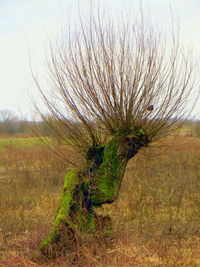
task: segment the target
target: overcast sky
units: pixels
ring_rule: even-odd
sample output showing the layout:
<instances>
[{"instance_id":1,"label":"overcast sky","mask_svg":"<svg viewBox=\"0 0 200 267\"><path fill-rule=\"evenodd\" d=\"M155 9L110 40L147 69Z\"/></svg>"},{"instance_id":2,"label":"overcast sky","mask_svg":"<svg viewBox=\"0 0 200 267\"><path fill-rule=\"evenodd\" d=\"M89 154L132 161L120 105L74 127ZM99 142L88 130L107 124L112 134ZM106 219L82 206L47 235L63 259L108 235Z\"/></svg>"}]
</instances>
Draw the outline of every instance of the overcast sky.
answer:
<instances>
[{"instance_id":1,"label":"overcast sky","mask_svg":"<svg viewBox=\"0 0 200 267\"><path fill-rule=\"evenodd\" d=\"M41 75L45 74L45 49L48 45L48 41L51 36L55 36L61 29L69 15L75 19L78 17L77 4L77 0L0 0L0 110L5 109L11 110L18 115L22 112L23 116L30 118L32 109L29 97L29 93L36 97L36 95L30 70L29 57L34 70ZM160 25L166 28L170 22L170 6L180 22L183 40L184 44L193 46L196 55L200 54L200 0L142 0L143 4L151 13L152 18ZM119 14L124 7L127 10L138 10L139 4L139 0L99 0L104 6ZM80 9L87 13L89 0L79 0ZM195 114L200 118L200 108L198 105L195 110Z\"/></svg>"}]
</instances>

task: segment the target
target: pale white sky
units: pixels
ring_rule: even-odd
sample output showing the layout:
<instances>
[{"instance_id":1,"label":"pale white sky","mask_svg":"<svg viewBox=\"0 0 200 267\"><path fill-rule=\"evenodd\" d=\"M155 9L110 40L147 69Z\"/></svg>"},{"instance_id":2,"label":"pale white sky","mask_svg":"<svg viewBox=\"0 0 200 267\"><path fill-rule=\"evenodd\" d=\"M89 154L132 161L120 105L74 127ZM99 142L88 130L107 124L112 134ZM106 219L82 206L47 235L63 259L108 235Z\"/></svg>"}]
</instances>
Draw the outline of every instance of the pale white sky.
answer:
<instances>
[{"instance_id":1,"label":"pale white sky","mask_svg":"<svg viewBox=\"0 0 200 267\"><path fill-rule=\"evenodd\" d=\"M48 47L49 38L59 32L67 20L69 14L74 19L78 18L77 5L77 0L0 0L0 110L7 109L14 111L18 116L22 112L23 116L28 116L29 118L33 108L32 108L29 97L29 92L37 98L36 92L31 74L29 62L29 55L34 70L42 76L45 75L45 48ZM151 11L151 16L157 23L166 29L170 22L170 6L180 22L183 40L184 44L193 46L196 55L200 55L200 0L143 0L142 2L144 7ZM100 0L98 1L118 15L122 9L131 10L138 10L140 0ZM87 13L89 1L97 2L97 0L79 0L80 9ZM200 101L196 108L195 113L200 119Z\"/></svg>"}]
</instances>

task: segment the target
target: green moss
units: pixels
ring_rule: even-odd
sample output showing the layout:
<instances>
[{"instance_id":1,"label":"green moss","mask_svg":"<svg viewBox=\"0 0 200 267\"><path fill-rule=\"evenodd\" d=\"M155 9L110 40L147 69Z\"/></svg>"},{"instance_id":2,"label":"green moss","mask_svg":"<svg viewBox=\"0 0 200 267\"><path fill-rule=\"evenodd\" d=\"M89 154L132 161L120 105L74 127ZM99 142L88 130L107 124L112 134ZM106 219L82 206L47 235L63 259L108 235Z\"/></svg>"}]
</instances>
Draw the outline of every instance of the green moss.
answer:
<instances>
[{"instance_id":1,"label":"green moss","mask_svg":"<svg viewBox=\"0 0 200 267\"><path fill-rule=\"evenodd\" d=\"M146 134L145 133L144 129L142 127L138 126L135 126L131 127L131 133L136 135L139 136Z\"/></svg>"},{"instance_id":2,"label":"green moss","mask_svg":"<svg viewBox=\"0 0 200 267\"><path fill-rule=\"evenodd\" d=\"M76 169L72 169L66 176L65 178L63 190L63 194L61 200L59 209L57 214L55 218L54 225L46 239L45 239L41 242L40 247L42 249L55 240L59 233L59 228L62 222L66 221L66 219L69 214L71 204L74 190L75 189L77 184L78 184L78 178L76 173Z\"/></svg>"},{"instance_id":3,"label":"green moss","mask_svg":"<svg viewBox=\"0 0 200 267\"><path fill-rule=\"evenodd\" d=\"M88 215L87 225L87 229L90 231L94 232L96 228L95 213L94 212L90 212Z\"/></svg>"},{"instance_id":4,"label":"green moss","mask_svg":"<svg viewBox=\"0 0 200 267\"><path fill-rule=\"evenodd\" d=\"M55 241L62 242L62 236L63 224L66 228L70 228L75 234L92 234L99 229L106 235L112 234L112 229L111 220L105 217L99 225L98 217L93 210L93 206L99 206L105 203L110 203L114 201L118 194L126 165L129 159L137 153L137 152L127 156L129 149L132 149L132 144L127 144L127 140L132 138L133 148L134 149L135 142L139 141L144 135L144 130L139 127L134 127L131 129L118 129L113 137L108 142L105 146L90 147L86 156L86 167L77 175L76 169L72 170L66 175L63 189L63 193L58 212L55 218L54 225L46 239L42 241L41 248L45 250ZM138 142L141 147L143 145ZM78 231L73 231L78 228Z\"/></svg>"},{"instance_id":5,"label":"green moss","mask_svg":"<svg viewBox=\"0 0 200 267\"><path fill-rule=\"evenodd\" d=\"M40 249L42 249L42 250L46 248L54 239L59 233L58 229L56 228L52 228L49 233L47 237L47 238L44 239L40 244Z\"/></svg>"},{"instance_id":6,"label":"green moss","mask_svg":"<svg viewBox=\"0 0 200 267\"><path fill-rule=\"evenodd\" d=\"M120 182L121 178L121 167L123 159L121 157L120 159L119 150L120 142L119 138L115 137L113 137L105 147L104 152L103 162L100 167L99 170L97 181L98 190L92 195L92 201L94 205L99 205L97 204L105 203L108 201L112 201L113 198L116 194L118 190L118 186Z\"/></svg>"},{"instance_id":7,"label":"green moss","mask_svg":"<svg viewBox=\"0 0 200 267\"><path fill-rule=\"evenodd\" d=\"M138 126L139 127L135 126L130 129L117 129L115 134L104 148L103 158L102 163L99 168L96 180L96 186L98 189L92 194L91 198L94 205L100 205L104 203L108 203L114 201L114 200L118 193L123 176L123 171L126 163L127 163L126 159L123 155L122 151L125 145L124 139L128 137L133 138L139 138L144 135L144 129Z\"/></svg>"},{"instance_id":8,"label":"green moss","mask_svg":"<svg viewBox=\"0 0 200 267\"><path fill-rule=\"evenodd\" d=\"M81 191L84 193L88 192L88 191L90 184L90 179L89 178L85 178L84 181L81 186Z\"/></svg>"}]
</instances>

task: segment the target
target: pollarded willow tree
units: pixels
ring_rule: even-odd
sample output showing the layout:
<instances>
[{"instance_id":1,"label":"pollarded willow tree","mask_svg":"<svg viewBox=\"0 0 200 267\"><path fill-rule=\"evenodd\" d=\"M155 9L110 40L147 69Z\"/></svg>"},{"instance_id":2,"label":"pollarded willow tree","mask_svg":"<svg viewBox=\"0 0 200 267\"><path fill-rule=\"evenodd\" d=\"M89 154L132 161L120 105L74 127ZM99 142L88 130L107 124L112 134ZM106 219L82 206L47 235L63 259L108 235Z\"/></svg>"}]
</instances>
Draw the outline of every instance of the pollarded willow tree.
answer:
<instances>
[{"instance_id":1,"label":"pollarded willow tree","mask_svg":"<svg viewBox=\"0 0 200 267\"><path fill-rule=\"evenodd\" d=\"M87 21L80 18L79 28L73 32L70 28L67 34L63 33L59 41L51 43L51 58L49 63L52 85L53 97L48 97L37 81L35 80L45 102L51 114L51 125L60 139L75 146L85 160L83 165L71 170L66 176L59 208L53 226L48 235L41 243L41 250L48 256L53 255L54 250L70 249L78 238L84 238L100 229L106 233L111 232L111 220L107 217L99 217L93 209L105 203L111 203L116 200L128 161L137 154L139 150L158 139L169 135L171 131L180 126L182 118L186 119L193 107L187 105L191 94L195 89L195 78L194 67L190 55L186 55L180 45L178 31L171 31L171 38L166 38L155 30L152 24L145 21L143 16L131 23L125 19L116 25L111 19L103 19L99 10L96 15L92 11Z\"/></svg>"}]
</instances>

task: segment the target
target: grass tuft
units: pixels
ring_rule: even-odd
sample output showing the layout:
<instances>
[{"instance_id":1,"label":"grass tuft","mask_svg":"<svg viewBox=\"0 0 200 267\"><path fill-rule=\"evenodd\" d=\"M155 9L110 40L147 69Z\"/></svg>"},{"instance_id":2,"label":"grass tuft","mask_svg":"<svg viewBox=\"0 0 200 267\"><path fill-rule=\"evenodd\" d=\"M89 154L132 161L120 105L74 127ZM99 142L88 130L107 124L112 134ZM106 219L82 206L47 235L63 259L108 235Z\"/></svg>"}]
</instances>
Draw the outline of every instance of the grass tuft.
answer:
<instances>
[{"instance_id":1,"label":"grass tuft","mask_svg":"<svg viewBox=\"0 0 200 267\"><path fill-rule=\"evenodd\" d=\"M152 147L148 154L140 153L131 160L127 167L118 200L111 205L105 205L95 210L100 214L111 216L113 221L113 235L107 237L97 236L92 240L87 240L77 245L76 249L68 254L55 260L50 261L40 254L38 248L41 241L53 226L53 222L62 192L64 176L71 167L67 162L61 160L40 144L36 142L29 146L19 142L17 146L12 144L1 146L0 153L0 206L1 210L0 223L0 266L10 267L41 266L49 267L54 266L159 266L200 266L200 260L200 169L200 140L187 136L187 143L185 137L178 137L176 144L164 152L157 148ZM78 163L78 157L69 146L67 154L70 158L74 157Z\"/></svg>"}]
</instances>

